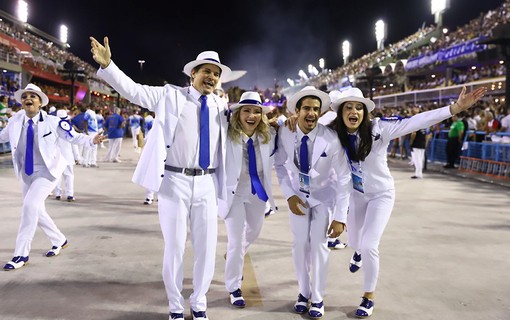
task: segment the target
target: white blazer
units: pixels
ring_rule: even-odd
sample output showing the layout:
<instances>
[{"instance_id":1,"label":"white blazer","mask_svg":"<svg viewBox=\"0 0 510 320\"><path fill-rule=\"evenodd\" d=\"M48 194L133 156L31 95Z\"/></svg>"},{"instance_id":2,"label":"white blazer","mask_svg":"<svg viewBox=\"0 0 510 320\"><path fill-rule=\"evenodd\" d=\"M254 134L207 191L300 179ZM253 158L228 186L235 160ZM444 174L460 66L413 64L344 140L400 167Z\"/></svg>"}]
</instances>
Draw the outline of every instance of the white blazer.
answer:
<instances>
[{"instance_id":1,"label":"white blazer","mask_svg":"<svg viewBox=\"0 0 510 320\"><path fill-rule=\"evenodd\" d=\"M149 86L136 83L122 71L111 61L108 67L99 69L97 75L109 84L124 97L133 103L144 107L155 112L155 117L152 129L151 129L134 173L132 181L154 192L158 192L165 173L164 165L167 154L167 150L173 143L175 131L183 106L187 100L197 104L188 92L188 88L182 88L168 84L164 86ZM225 173L226 136L227 124L227 115L223 112L228 109L226 101L213 94L219 108L220 126L220 145L219 150L220 154L217 171L213 174L218 198L225 199L226 193L224 177Z\"/></svg>"},{"instance_id":2,"label":"white blazer","mask_svg":"<svg viewBox=\"0 0 510 320\"><path fill-rule=\"evenodd\" d=\"M373 142L371 151L367 157L359 164L363 173L363 187L365 193L374 193L394 189L394 181L387 164L387 151L390 141L398 137L405 135L423 128L427 128L452 116L448 107L445 107L420 113L408 118L396 120L383 120L379 118L372 119L372 136Z\"/></svg>"},{"instance_id":3,"label":"white blazer","mask_svg":"<svg viewBox=\"0 0 510 320\"><path fill-rule=\"evenodd\" d=\"M79 144L93 146L93 137L78 133L69 125L69 133L59 126L61 119L52 115L48 115L45 111L41 110L38 117L37 131L34 136L38 141L39 148L42 158L52 177L57 178L61 176L67 165L74 164L74 158L71 164L62 153L61 146L58 139L63 139L74 144ZM17 152L16 152L23 127L23 123L25 115L25 110L21 110L9 119L7 125L0 133L0 143L10 142L11 148L11 154L16 175L19 180L22 168L18 166L19 161Z\"/></svg>"},{"instance_id":4,"label":"white blazer","mask_svg":"<svg viewBox=\"0 0 510 320\"><path fill-rule=\"evenodd\" d=\"M292 132L286 127L280 127L278 142L278 147L275 154L275 161L274 165L285 199L289 199L292 195L296 195L311 207L321 204L328 203L335 206L333 219L337 221L346 223L347 211L349 203L351 174L348 164L346 154L340 143L337 134L332 130L318 123L317 128L318 131L313 146L311 162L311 167L309 173L311 180L310 191L309 195L299 190L299 171L294 162L294 157L297 140L297 132Z\"/></svg>"},{"instance_id":5,"label":"white blazer","mask_svg":"<svg viewBox=\"0 0 510 320\"><path fill-rule=\"evenodd\" d=\"M227 140L227 150L226 181L227 201L219 204L219 216L224 219L228 216L238 185L242 167L243 157L243 143L237 143L229 138ZM268 196L268 200L272 208L277 209L272 194L272 170L274 159L275 136L272 132L270 141L265 144L262 143L263 137L258 134L258 140L261 156L262 167L264 175L263 180L263 186Z\"/></svg>"}]
</instances>

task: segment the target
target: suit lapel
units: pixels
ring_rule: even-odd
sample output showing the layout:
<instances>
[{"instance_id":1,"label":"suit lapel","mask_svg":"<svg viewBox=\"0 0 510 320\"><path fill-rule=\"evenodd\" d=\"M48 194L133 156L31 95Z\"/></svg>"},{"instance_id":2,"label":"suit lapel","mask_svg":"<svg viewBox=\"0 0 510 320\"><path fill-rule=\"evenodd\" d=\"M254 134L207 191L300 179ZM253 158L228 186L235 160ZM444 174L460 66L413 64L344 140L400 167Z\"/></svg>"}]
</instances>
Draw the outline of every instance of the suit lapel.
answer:
<instances>
[{"instance_id":1,"label":"suit lapel","mask_svg":"<svg viewBox=\"0 0 510 320\"><path fill-rule=\"evenodd\" d=\"M321 155L327 147L328 143L323 137L322 132L322 128L319 127L318 130L314 143L312 158L311 167L314 167L316 162L318 161Z\"/></svg>"}]
</instances>

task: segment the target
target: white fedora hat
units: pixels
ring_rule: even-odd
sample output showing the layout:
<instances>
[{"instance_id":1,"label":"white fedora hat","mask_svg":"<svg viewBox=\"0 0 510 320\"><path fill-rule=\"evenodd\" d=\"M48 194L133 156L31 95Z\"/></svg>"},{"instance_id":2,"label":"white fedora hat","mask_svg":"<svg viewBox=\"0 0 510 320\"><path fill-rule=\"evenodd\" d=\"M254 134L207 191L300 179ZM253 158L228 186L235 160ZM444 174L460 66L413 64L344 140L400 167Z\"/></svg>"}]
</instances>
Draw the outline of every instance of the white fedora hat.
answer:
<instances>
[{"instance_id":1,"label":"white fedora hat","mask_svg":"<svg viewBox=\"0 0 510 320\"><path fill-rule=\"evenodd\" d=\"M45 93L43 93L41 89L37 86L33 84L29 83L25 88L26 89L21 89L17 90L14 94L14 96L17 102L22 103L22 101L21 96L26 92L32 92L36 94L41 98L42 104L41 106L45 106L49 103L49 99Z\"/></svg>"},{"instance_id":2,"label":"white fedora hat","mask_svg":"<svg viewBox=\"0 0 510 320\"><path fill-rule=\"evenodd\" d=\"M61 110L57 110L56 115L58 117L64 120L67 120L69 117L67 111L63 109L59 109Z\"/></svg>"},{"instance_id":3,"label":"white fedora hat","mask_svg":"<svg viewBox=\"0 0 510 320\"><path fill-rule=\"evenodd\" d=\"M345 90L336 95L336 99L332 101L331 108L336 112L338 112L338 109L341 104L348 101L353 101L363 103L366 107L369 112L373 111L375 107L375 103L369 99L364 97L362 91L358 88L352 87Z\"/></svg>"},{"instance_id":4,"label":"white fedora hat","mask_svg":"<svg viewBox=\"0 0 510 320\"><path fill-rule=\"evenodd\" d=\"M188 63L184 66L183 71L187 76L191 77L191 71L197 66L203 64L212 64L218 66L221 70L221 79L227 78L232 70L228 66L221 64L218 53L214 51L204 51L199 54L195 60Z\"/></svg>"},{"instance_id":5,"label":"white fedora hat","mask_svg":"<svg viewBox=\"0 0 510 320\"><path fill-rule=\"evenodd\" d=\"M239 102L234 104L230 106L230 110L233 112L243 106L249 105L252 106L258 106L262 108L262 113L267 113L272 109L268 106L264 106L261 100L259 92L247 91L242 94L242 95Z\"/></svg>"},{"instance_id":6,"label":"white fedora hat","mask_svg":"<svg viewBox=\"0 0 510 320\"><path fill-rule=\"evenodd\" d=\"M313 86L307 86L302 89L296 93L287 100L287 107L289 111L293 114L295 114L296 105L298 101L302 98L306 96L314 96L321 100L321 115L329 109L331 102L331 100L328 94L318 89Z\"/></svg>"}]
</instances>

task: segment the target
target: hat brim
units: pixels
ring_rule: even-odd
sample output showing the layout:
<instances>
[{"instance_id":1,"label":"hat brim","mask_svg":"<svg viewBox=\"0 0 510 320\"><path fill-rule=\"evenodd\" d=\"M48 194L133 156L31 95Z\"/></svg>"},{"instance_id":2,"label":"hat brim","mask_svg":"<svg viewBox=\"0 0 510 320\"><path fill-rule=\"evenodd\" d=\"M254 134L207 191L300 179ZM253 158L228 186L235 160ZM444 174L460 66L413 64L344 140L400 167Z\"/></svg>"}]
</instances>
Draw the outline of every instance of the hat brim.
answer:
<instances>
[{"instance_id":1,"label":"hat brim","mask_svg":"<svg viewBox=\"0 0 510 320\"><path fill-rule=\"evenodd\" d=\"M331 108L336 112L338 112L339 106L343 103L349 101L353 101L363 103L366 107L368 111L368 112L372 112L375 108L375 103L371 100L370 99L357 97L352 96L350 97L346 97L339 99L335 101L331 104Z\"/></svg>"},{"instance_id":2,"label":"hat brim","mask_svg":"<svg viewBox=\"0 0 510 320\"><path fill-rule=\"evenodd\" d=\"M221 80L226 79L228 79L232 70L227 66L217 62L210 60L195 60L188 63L184 66L183 71L187 76L191 77L191 71L197 66L204 64L210 64L218 66L221 70L221 74L220 78Z\"/></svg>"},{"instance_id":3,"label":"hat brim","mask_svg":"<svg viewBox=\"0 0 510 320\"><path fill-rule=\"evenodd\" d=\"M232 112L234 112L239 109L243 106L252 106L261 107L263 113L266 114L271 111L271 107L262 105L246 103L237 103L235 104L234 104L229 107Z\"/></svg>"},{"instance_id":4,"label":"hat brim","mask_svg":"<svg viewBox=\"0 0 510 320\"><path fill-rule=\"evenodd\" d=\"M287 107L288 111L295 115L296 111L295 112L297 102L302 98L306 96L314 96L318 97L321 101L321 114L325 113L329 109L331 102L331 100L328 94L318 89L312 90L303 90L298 92L291 97L287 101Z\"/></svg>"},{"instance_id":5,"label":"hat brim","mask_svg":"<svg viewBox=\"0 0 510 320\"><path fill-rule=\"evenodd\" d=\"M47 95L40 91L28 89L18 89L14 94L14 96L17 102L19 102L21 105L22 101L21 96L26 92L31 92L36 94L41 98L41 102L42 102L41 106L45 106L49 103L49 99L47 96Z\"/></svg>"}]
</instances>

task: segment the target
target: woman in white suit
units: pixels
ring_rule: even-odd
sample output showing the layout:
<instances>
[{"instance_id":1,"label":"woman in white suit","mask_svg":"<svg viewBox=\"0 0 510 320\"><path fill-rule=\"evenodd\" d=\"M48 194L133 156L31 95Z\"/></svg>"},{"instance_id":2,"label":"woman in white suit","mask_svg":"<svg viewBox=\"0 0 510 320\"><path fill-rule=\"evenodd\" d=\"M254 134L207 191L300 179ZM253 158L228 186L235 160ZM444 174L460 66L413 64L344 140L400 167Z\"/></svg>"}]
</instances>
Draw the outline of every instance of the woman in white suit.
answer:
<instances>
[{"instance_id":1,"label":"woman in white suit","mask_svg":"<svg viewBox=\"0 0 510 320\"><path fill-rule=\"evenodd\" d=\"M409 118L387 121L377 118L370 120L369 114L375 107L374 102L364 97L361 91L357 88L351 88L344 91L332 102L332 108L337 114L337 118L331 123L331 127L335 129L341 142L347 153L352 173L353 190L350 199L347 221L349 246L355 250L349 268L352 273L358 271L363 263L363 294L362 301L356 312L356 316L362 318L370 316L374 308L374 294L378 278L379 268L379 243L392 211L395 199L394 182L387 164L387 151L390 141L396 138L433 125L469 108L485 94L487 88L481 87L467 94L464 87L457 101L452 105L415 115Z\"/></svg>"},{"instance_id":2,"label":"woman in white suit","mask_svg":"<svg viewBox=\"0 0 510 320\"><path fill-rule=\"evenodd\" d=\"M233 306L239 308L245 308L245 301L242 295L241 287L243 275L244 258L249 246L259 237L265 216L266 201L275 208L271 187L272 183L271 177L275 139L275 131L269 125L266 114L271 108L262 105L260 95L256 92L249 91L242 94L240 101L230 107L232 112L229 123L227 146L227 153L228 165L226 169L227 201L220 206L220 217L224 218L228 236L225 271L225 286L230 295L230 301Z\"/></svg>"}]
</instances>

